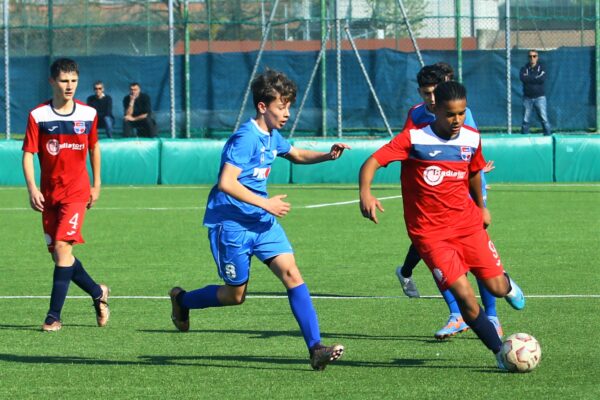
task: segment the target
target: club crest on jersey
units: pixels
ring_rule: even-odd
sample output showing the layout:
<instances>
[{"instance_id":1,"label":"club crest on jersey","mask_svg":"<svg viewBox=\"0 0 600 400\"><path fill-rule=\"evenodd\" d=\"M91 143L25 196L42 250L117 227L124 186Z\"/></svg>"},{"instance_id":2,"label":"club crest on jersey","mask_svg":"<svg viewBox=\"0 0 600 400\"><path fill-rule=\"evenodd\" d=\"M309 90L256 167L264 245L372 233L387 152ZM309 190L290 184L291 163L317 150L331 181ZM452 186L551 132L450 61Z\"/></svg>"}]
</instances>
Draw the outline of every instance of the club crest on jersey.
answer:
<instances>
[{"instance_id":1,"label":"club crest on jersey","mask_svg":"<svg viewBox=\"0 0 600 400\"><path fill-rule=\"evenodd\" d=\"M74 133L77 134L82 134L86 132L86 128L85 123L84 121L75 121L74 124Z\"/></svg>"},{"instance_id":2,"label":"club crest on jersey","mask_svg":"<svg viewBox=\"0 0 600 400\"><path fill-rule=\"evenodd\" d=\"M472 155L472 151L470 147L466 146L461 146L461 159L468 162L469 161L471 160Z\"/></svg>"},{"instance_id":3,"label":"club crest on jersey","mask_svg":"<svg viewBox=\"0 0 600 400\"><path fill-rule=\"evenodd\" d=\"M46 144L46 148L49 154L54 155L54 156L59 154L60 148L59 141L56 139L50 139Z\"/></svg>"}]
</instances>

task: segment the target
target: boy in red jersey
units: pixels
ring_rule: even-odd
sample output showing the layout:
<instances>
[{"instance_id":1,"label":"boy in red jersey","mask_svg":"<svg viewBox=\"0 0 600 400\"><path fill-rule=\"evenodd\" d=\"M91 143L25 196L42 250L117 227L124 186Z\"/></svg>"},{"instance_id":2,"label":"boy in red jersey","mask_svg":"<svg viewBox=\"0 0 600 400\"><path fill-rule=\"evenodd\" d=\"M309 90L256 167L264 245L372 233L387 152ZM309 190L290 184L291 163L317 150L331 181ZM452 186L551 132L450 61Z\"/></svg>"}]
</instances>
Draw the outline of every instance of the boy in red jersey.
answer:
<instances>
[{"instance_id":1,"label":"boy in red jersey","mask_svg":"<svg viewBox=\"0 0 600 400\"><path fill-rule=\"evenodd\" d=\"M485 205L482 194L480 171L487 165L482 155L480 135L476 130L463 126L467 109L466 90L460 83L451 81L438 85L435 90L435 122L424 127L404 130L365 161L360 172L360 206L363 216L377 223L377 209L384 211L382 205L371 193L371 184L376 170L394 161L402 161L401 178L405 221L409 237L428 266L441 289L450 289L457 301L463 318L482 341L496 356L499 368L504 369L499 356L502 342L494 326L478 303L473 290L466 276L466 272L472 272L495 297L504 297L514 309L522 309L525 305L525 299L521 290L504 271L498 253L484 228L491 222L491 216Z\"/></svg>"},{"instance_id":2,"label":"boy in red jersey","mask_svg":"<svg viewBox=\"0 0 600 400\"><path fill-rule=\"evenodd\" d=\"M78 84L79 70L75 61L64 58L56 60L51 66L49 82L52 88L53 97L32 110L29 115L24 143L22 164L32 209L42 213L44 235L55 265L49 311L42 327L45 332L59 331L62 326L60 316L71 280L92 297L98 325L102 327L107 324L110 313L107 302L110 289L105 285L96 283L87 273L78 259L73 256L73 244L84 242L81 232L86 210L93 206L100 194L100 152L97 133L97 115L95 109L73 98ZM36 185L34 173L34 156L37 152L39 158L41 177L40 190ZM91 187L85 161L89 151L94 183Z\"/></svg>"}]
</instances>

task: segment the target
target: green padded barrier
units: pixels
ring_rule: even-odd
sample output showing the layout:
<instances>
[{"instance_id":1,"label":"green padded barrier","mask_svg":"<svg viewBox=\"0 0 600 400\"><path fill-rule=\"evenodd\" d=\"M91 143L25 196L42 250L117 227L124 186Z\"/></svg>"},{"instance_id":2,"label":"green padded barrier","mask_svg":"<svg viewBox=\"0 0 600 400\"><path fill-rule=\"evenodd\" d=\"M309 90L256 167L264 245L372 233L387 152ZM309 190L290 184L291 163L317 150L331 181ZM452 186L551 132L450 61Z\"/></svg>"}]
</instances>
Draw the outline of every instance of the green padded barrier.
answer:
<instances>
[{"instance_id":1,"label":"green padded barrier","mask_svg":"<svg viewBox=\"0 0 600 400\"><path fill-rule=\"evenodd\" d=\"M350 145L353 149L345 151L341 158L335 161L330 161L322 163L309 165L295 164L292 165L292 182L301 184L318 183L341 183L358 184L358 175L361 166L368 157L374 152L390 140L343 140L321 140L317 141L297 140L294 142L294 146L302 149L306 149L318 151L329 151L332 145L337 142L342 142ZM399 183L400 177L400 162L391 163L387 168L382 168L378 170L373 183Z\"/></svg>"},{"instance_id":2,"label":"green padded barrier","mask_svg":"<svg viewBox=\"0 0 600 400\"><path fill-rule=\"evenodd\" d=\"M22 149L23 141L5 140L0 142L0 185L24 185L25 181L22 170ZM39 162L36 155L34 163L37 183L39 183Z\"/></svg>"},{"instance_id":3,"label":"green padded barrier","mask_svg":"<svg viewBox=\"0 0 600 400\"><path fill-rule=\"evenodd\" d=\"M159 184L160 139L151 139L141 138L139 139L121 139L117 140L109 139L104 139L100 141L101 154L102 159L101 172L102 184L122 184L126 185L139 184Z\"/></svg>"},{"instance_id":4,"label":"green padded barrier","mask_svg":"<svg viewBox=\"0 0 600 400\"><path fill-rule=\"evenodd\" d=\"M596 182L600 181L600 136L596 135L555 135L555 178L556 182Z\"/></svg>"},{"instance_id":5,"label":"green padded barrier","mask_svg":"<svg viewBox=\"0 0 600 400\"><path fill-rule=\"evenodd\" d=\"M483 153L486 160L494 160L496 168L486 176L487 182L553 182L553 142L551 136L512 134L514 135L504 135L482 135L482 143Z\"/></svg>"},{"instance_id":6,"label":"green padded barrier","mask_svg":"<svg viewBox=\"0 0 600 400\"><path fill-rule=\"evenodd\" d=\"M226 140L180 139L163 139L161 157L161 183L166 184L213 184L217 182L222 149ZM288 161L278 157L274 163L269 178L269 183L289 183L291 169Z\"/></svg>"}]
</instances>

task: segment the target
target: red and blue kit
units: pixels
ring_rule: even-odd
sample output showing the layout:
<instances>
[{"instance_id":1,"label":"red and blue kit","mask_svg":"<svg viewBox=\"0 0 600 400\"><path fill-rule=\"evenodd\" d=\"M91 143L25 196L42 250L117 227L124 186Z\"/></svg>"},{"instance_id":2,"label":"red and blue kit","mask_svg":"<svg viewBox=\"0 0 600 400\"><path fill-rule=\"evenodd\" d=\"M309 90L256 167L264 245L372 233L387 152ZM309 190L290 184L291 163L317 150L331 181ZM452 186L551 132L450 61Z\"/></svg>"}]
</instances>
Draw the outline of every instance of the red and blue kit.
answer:
<instances>
[{"instance_id":1,"label":"red and blue kit","mask_svg":"<svg viewBox=\"0 0 600 400\"><path fill-rule=\"evenodd\" d=\"M500 275L503 271L497 252L484 229L481 211L469 196L469 175L484 168L486 163L482 154L480 136L477 130L465 125L456 137L448 140L441 138L434 133L430 125L421 128L405 129L387 144L375 152L373 156L382 167L394 161L402 161L401 178L405 222L409 236L424 260L432 271L441 288L446 289L461 275L470 270L479 278L485 279Z\"/></svg>"},{"instance_id":2,"label":"red and blue kit","mask_svg":"<svg viewBox=\"0 0 600 400\"><path fill-rule=\"evenodd\" d=\"M34 108L29 115L25 139L22 149L24 152L37 153L39 158L41 171L40 190L45 199L43 216L44 230L49 249L57 239L82 244L81 229L87 204L90 197L90 180L88 175L86 162L89 149L94 147L98 141L97 130L97 117L96 110L76 100L72 113L65 115L59 114L54 110L50 100Z\"/></svg>"}]
</instances>

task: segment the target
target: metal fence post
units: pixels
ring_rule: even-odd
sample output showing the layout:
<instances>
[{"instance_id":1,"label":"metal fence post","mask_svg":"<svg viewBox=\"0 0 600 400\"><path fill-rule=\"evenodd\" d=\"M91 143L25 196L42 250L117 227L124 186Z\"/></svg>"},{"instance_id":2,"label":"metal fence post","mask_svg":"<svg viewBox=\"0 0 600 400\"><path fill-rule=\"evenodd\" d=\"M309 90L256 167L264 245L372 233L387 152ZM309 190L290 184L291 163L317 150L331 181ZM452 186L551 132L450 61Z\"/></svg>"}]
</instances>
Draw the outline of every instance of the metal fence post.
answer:
<instances>
[{"instance_id":1,"label":"metal fence post","mask_svg":"<svg viewBox=\"0 0 600 400\"><path fill-rule=\"evenodd\" d=\"M170 130L171 138L175 138L175 95L174 68L174 13L173 0L169 0L168 5L168 9L169 17L168 21L169 27L169 78L170 100Z\"/></svg>"},{"instance_id":2,"label":"metal fence post","mask_svg":"<svg viewBox=\"0 0 600 400\"><path fill-rule=\"evenodd\" d=\"M506 0L505 6L506 16L506 25L505 29L506 43L506 78L507 94L506 92L507 100L507 128L508 134L512 134L512 99L511 68L511 35L510 12L510 0Z\"/></svg>"},{"instance_id":3,"label":"metal fence post","mask_svg":"<svg viewBox=\"0 0 600 400\"><path fill-rule=\"evenodd\" d=\"M6 138L8 141L11 137L10 112L10 85L9 62L9 31L10 33L9 24L9 0L4 0L4 10L3 14L4 20L4 59L5 85L5 114Z\"/></svg>"},{"instance_id":4,"label":"metal fence post","mask_svg":"<svg viewBox=\"0 0 600 400\"><path fill-rule=\"evenodd\" d=\"M457 78L458 82L462 82L462 32L461 17L462 19L461 12L461 0L455 0L455 26L457 57Z\"/></svg>"},{"instance_id":5,"label":"metal fence post","mask_svg":"<svg viewBox=\"0 0 600 400\"><path fill-rule=\"evenodd\" d=\"M598 88L600 83L600 0L596 0L595 3L595 64L596 88ZM600 91L596 89L596 133L600 133Z\"/></svg>"},{"instance_id":6,"label":"metal fence post","mask_svg":"<svg viewBox=\"0 0 600 400\"><path fill-rule=\"evenodd\" d=\"M185 41L184 59L185 99L185 138L191 138L191 116L190 71L190 38L189 15L189 0L184 0L184 43Z\"/></svg>"}]
</instances>

